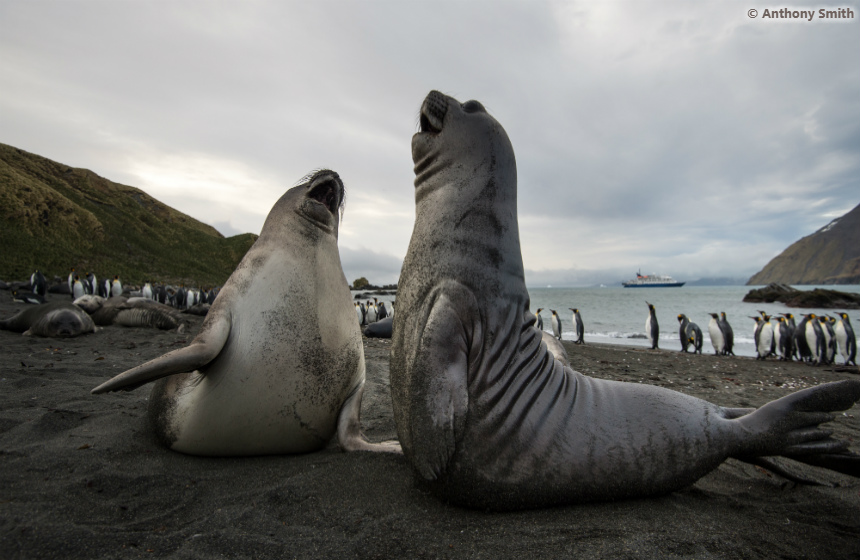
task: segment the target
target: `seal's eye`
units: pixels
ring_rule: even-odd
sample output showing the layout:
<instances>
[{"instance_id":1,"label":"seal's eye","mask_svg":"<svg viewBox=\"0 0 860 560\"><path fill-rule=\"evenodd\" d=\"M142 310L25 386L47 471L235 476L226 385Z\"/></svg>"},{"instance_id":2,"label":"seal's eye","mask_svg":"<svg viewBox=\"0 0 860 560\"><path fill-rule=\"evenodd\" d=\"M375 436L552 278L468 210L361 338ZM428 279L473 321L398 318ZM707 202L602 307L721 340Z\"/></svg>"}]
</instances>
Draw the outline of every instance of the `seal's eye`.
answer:
<instances>
[{"instance_id":1,"label":"seal's eye","mask_svg":"<svg viewBox=\"0 0 860 560\"><path fill-rule=\"evenodd\" d=\"M483 106L479 101L471 100L466 102L462 106L463 110L467 113L482 112L487 112Z\"/></svg>"}]
</instances>

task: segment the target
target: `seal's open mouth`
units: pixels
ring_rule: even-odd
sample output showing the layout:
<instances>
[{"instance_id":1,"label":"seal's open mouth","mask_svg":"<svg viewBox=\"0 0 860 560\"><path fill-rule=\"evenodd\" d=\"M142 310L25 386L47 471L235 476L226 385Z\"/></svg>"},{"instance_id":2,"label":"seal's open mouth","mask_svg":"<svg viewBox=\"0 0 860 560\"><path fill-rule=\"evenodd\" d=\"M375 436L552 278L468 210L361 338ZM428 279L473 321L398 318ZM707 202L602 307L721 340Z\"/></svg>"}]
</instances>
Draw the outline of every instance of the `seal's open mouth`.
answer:
<instances>
[{"instance_id":1,"label":"seal's open mouth","mask_svg":"<svg viewBox=\"0 0 860 560\"><path fill-rule=\"evenodd\" d=\"M448 107L448 102L445 95L435 90L429 93L422 105L420 115L420 126L421 132L438 133L442 130L444 120Z\"/></svg>"},{"instance_id":2,"label":"seal's open mouth","mask_svg":"<svg viewBox=\"0 0 860 560\"><path fill-rule=\"evenodd\" d=\"M337 175L325 175L316 180L311 188L308 196L322 204L327 208L332 215L336 215L340 205L341 193L341 187Z\"/></svg>"}]
</instances>

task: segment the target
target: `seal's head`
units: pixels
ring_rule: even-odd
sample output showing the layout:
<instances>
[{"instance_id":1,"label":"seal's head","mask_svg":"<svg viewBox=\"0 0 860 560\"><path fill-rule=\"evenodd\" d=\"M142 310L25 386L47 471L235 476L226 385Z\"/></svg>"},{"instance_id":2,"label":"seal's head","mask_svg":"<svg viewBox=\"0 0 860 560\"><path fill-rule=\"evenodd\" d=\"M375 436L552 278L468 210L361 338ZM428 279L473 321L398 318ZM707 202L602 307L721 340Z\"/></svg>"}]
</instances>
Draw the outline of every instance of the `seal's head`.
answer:
<instances>
[{"instance_id":1,"label":"seal's head","mask_svg":"<svg viewBox=\"0 0 860 560\"><path fill-rule=\"evenodd\" d=\"M344 186L338 174L332 170L323 169L314 172L301 179L299 184L286 192L275 204L269 214L261 232L261 237L269 230L279 230L286 225L285 222L294 222L285 218L291 214L298 216L306 234L315 235L321 232L330 234L337 238L339 220L343 207L345 191Z\"/></svg>"},{"instance_id":2,"label":"seal's head","mask_svg":"<svg viewBox=\"0 0 860 560\"><path fill-rule=\"evenodd\" d=\"M89 314L93 314L105 305L106 299L103 297L95 295L84 295L74 300L74 304L81 308Z\"/></svg>"},{"instance_id":3,"label":"seal's head","mask_svg":"<svg viewBox=\"0 0 860 560\"><path fill-rule=\"evenodd\" d=\"M419 119L420 131L413 136L412 145L416 189L437 186L441 183L457 182L462 187L468 185L483 189L488 178L510 178L513 183L506 194L516 195L516 170L513 148L504 129L486 110L480 102L473 100L462 103L435 90L429 93L422 104ZM416 192L417 200L422 196L422 192Z\"/></svg>"},{"instance_id":4,"label":"seal's head","mask_svg":"<svg viewBox=\"0 0 860 560\"><path fill-rule=\"evenodd\" d=\"M79 336L86 333L94 331L94 325L91 319L81 310L76 311L69 309L57 309L49 312L28 330L25 334L47 337L62 338L70 338Z\"/></svg>"},{"instance_id":5,"label":"seal's head","mask_svg":"<svg viewBox=\"0 0 860 560\"><path fill-rule=\"evenodd\" d=\"M415 176L416 221L404 269L407 273L405 280L413 273L429 279L425 286L429 287L435 278L447 277L470 278L470 284L485 290L498 283L497 271L514 281L521 292L523 272L517 224L517 187L516 166L513 148L503 127L478 101L461 102L437 91L431 91L422 103L419 119L420 130L412 138L412 148Z\"/></svg>"}]
</instances>

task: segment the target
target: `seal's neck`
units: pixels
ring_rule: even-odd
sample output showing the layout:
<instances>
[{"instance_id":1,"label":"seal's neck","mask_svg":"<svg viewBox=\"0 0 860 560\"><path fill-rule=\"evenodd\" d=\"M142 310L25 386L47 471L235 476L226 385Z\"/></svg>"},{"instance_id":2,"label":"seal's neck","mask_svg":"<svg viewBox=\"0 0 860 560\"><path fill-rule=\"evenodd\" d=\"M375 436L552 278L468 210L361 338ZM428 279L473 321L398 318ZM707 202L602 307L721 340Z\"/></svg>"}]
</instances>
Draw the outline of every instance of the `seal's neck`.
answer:
<instances>
[{"instance_id":1,"label":"seal's neck","mask_svg":"<svg viewBox=\"0 0 860 560\"><path fill-rule=\"evenodd\" d=\"M416 221L408 256L411 260L420 259L427 264L419 267L421 274L437 277L453 277L470 284L481 290L518 291L525 289L524 277L517 222L516 167L513 153L494 149L481 158L438 166L436 172L416 177Z\"/></svg>"}]
</instances>

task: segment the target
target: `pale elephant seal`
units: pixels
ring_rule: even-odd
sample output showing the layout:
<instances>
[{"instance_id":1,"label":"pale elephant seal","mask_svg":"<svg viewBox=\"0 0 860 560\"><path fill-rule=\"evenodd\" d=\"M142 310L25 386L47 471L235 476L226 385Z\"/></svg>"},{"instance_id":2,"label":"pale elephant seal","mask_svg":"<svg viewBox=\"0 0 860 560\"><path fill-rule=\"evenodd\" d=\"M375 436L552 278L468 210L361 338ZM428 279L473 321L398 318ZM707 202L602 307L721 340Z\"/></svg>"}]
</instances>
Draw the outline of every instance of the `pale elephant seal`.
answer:
<instances>
[{"instance_id":1,"label":"pale elephant seal","mask_svg":"<svg viewBox=\"0 0 860 560\"><path fill-rule=\"evenodd\" d=\"M94 389L93 393L135 388L160 378L150 396L149 415L157 435L172 449L191 454L221 456L299 453L320 449L328 443L336 431L340 445L347 450L400 451L397 443L369 444L359 433L359 412L366 377L362 339L355 318L350 292L341 267L337 243L339 215L345 191L338 174L324 169L309 176L300 185L287 191L274 205L259 236L222 289L191 344L127 371Z\"/></svg>"},{"instance_id":2,"label":"pale elephant seal","mask_svg":"<svg viewBox=\"0 0 860 560\"><path fill-rule=\"evenodd\" d=\"M33 335L43 337L69 338L88 333L95 332L95 326L91 318L80 308L66 301L67 302L49 302L30 307L19 312L7 320L0 320L0 329L22 333L26 336Z\"/></svg>"},{"instance_id":3,"label":"pale elephant seal","mask_svg":"<svg viewBox=\"0 0 860 560\"><path fill-rule=\"evenodd\" d=\"M519 241L516 202L516 168L513 150L504 130L475 100L462 104L438 92L431 92L421 108L421 130L411 140L415 171L416 222L398 285L398 311L394 322L390 366L394 418L403 451L419 477L436 495L456 504L489 509L512 509L663 494L689 485L730 457L750 459L759 456L816 454L848 460L856 471L857 456L844 452L848 444L830 439L817 425L833 418L826 411L848 409L860 396L860 382L851 380L817 386L754 409L727 409L687 395L654 386L592 379L564 366L552 357L535 325L525 284Z\"/></svg>"}]
</instances>

